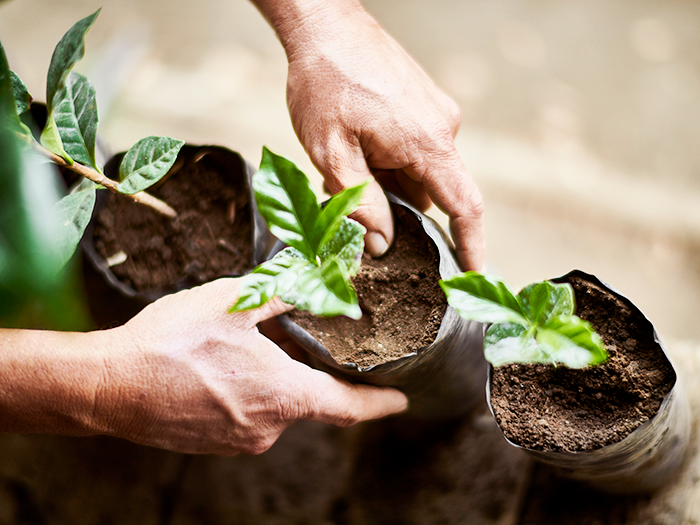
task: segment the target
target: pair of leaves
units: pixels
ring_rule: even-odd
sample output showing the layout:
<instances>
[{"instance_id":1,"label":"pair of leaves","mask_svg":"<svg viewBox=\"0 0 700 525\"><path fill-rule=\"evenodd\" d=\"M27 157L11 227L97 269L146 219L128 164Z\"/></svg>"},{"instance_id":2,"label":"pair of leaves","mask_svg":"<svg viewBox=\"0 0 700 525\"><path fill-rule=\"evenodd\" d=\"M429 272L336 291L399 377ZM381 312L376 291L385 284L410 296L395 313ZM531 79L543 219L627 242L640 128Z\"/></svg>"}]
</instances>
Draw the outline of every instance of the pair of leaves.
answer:
<instances>
[{"instance_id":1,"label":"pair of leaves","mask_svg":"<svg viewBox=\"0 0 700 525\"><path fill-rule=\"evenodd\" d=\"M543 363L562 364L571 368L580 368L605 362L608 358L602 341L589 323L575 316L575 299L572 287L568 284L545 281L529 284L515 296L506 284L494 277L471 272L467 272L440 282L451 306L465 319L491 324L486 333L484 348L486 359L495 366L511 363Z\"/></svg>"},{"instance_id":2,"label":"pair of leaves","mask_svg":"<svg viewBox=\"0 0 700 525\"><path fill-rule=\"evenodd\" d=\"M368 182L344 190L333 196L323 209L318 203L308 178L290 161L264 148L260 169L253 178L253 187L258 208L273 234L289 246L272 259L260 265L243 280L238 300L230 311L241 311L261 306L277 295L285 302L318 315L329 316L344 315L358 320L361 316L356 293L349 279L358 272L364 244L365 227L346 217L356 209Z\"/></svg>"}]
</instances>

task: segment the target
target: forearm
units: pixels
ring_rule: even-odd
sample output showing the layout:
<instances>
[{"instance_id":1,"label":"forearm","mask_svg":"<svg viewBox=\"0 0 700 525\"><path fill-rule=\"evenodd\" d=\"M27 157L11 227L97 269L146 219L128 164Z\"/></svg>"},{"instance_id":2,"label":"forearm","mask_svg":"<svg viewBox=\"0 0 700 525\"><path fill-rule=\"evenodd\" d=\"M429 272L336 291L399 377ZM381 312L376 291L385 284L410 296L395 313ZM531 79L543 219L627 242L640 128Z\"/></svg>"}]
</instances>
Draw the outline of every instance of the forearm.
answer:
<instances>
[{"instance_id":1,"label":"forearm","mask_svg":"<svg viewBox=\"0 0 700 525\"><path fill-rule=\"evenodd\" d=\"M0 329L0 432L50 433L68 435L94 435L102 432L94 417L96 395L105 372L101 349L105 341L104 332L80 333Z\"/></svg>"}]
</instances>

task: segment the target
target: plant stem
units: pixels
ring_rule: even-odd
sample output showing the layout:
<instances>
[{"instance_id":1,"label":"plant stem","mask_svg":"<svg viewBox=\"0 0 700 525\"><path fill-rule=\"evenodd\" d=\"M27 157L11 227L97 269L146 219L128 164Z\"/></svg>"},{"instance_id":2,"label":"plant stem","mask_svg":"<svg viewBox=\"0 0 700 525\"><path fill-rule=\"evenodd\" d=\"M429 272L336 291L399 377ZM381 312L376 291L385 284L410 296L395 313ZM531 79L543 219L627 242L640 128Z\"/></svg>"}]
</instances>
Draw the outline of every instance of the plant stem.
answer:
<instances>
[{"instance_id":1,"label":"plant stem","mask_svg":"<svg viewBox=\"0 0 700 525\"><path fill-rule=\"evenodd\" d=\"M117 188L117 183L111 179L93 169L78 163L69 164L66 160L37 143L35 143L35 147L45 156L58 165L67 168L97 184L100 184L114 193L127 197L138 203L143 204L172 219L177 217L177 213L169 205L153 196L143 191L130 195L121 193Z\"/></svg>"}]
</instances>

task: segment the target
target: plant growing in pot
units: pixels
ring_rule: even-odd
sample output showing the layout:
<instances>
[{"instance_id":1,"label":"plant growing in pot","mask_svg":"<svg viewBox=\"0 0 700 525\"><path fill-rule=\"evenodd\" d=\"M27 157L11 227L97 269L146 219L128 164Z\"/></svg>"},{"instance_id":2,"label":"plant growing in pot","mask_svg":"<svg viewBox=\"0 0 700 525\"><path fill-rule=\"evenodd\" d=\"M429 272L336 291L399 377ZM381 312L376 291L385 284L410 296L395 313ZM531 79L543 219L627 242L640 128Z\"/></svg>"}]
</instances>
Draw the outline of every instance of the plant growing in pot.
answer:
<instances>
[{"instance_id":1,"label":"plant growing in pot","mask_svg":"<svg viewBox=\"0 0 700 525\"><path fill-rule=\"evenodd\" d=\"M689 417L687 405L672 365L651 323L628 299L595 277L579 271L573 271L563 277L529 285L515 296L502 281L496 278L468 272L441 283L450 302L464 317L490 324L485 337L485 356L490 363L487 393L490 408L507 440L570 477L588 482L597 488L613 492L651 491L668 481L680 467L689 441Z\"/></svg>"},{"instance_id":2,"label":"plant growing in pot","mask_svg":"<svg viewBox=\"0 0 700 525\"><path fill-rule=\"evenodd\" d=\"M30 114L31 97L19 77L10 71L3 54L3 66L9 81L6 86L17 107L8 118L16 134L24 142L59 166L64 174L72 174L81 182L55 206L61 241L62 265L71 258L81 240L89 263L84 268L92 314L98 326L122 324L147 304L168 293L224 276L240 275L251 269L267 250L270 237L261 218L256 214L249 181L253 170L238 154L225 148L213 146L196 147L168 137L149 137L141 140L126 152L114 156L103 168L96 154L97 115L95 90L88 79L71 70L84 55L85 37L99 14L99 10L72 26L55 48L48 72L46 113L41 131L29 132L35 121ZM96 192L106 187L110 192Z\"/></svg>"},{"instance_id":3,"label":"plant growing in pot","mask_svg":"<svg viewBox=\"0 0 700 525\"><path fill-rule=\"evenodd\" d=\"M447 418L465 414L482 398L483 386L482 328L480 323L464 321L447 304L438 286L439 278L449 278L460 270L446 235L434 222L397 197L388 195L396 220L396 241L383 258L372 259L362 253L364 228L347 217L359 203L362 187L351 188L334 196L322 208L318 203L308 180L292 163L265 150L260 170L252 180L259 209L272 231L280 240L270 259L245 278L240 298L232 310L253 308L277 295L298 309L278 318L280 323L307 353L310 364L346 380L400 388L410 399L409 416Z\"/></svg>"}]
</instances>

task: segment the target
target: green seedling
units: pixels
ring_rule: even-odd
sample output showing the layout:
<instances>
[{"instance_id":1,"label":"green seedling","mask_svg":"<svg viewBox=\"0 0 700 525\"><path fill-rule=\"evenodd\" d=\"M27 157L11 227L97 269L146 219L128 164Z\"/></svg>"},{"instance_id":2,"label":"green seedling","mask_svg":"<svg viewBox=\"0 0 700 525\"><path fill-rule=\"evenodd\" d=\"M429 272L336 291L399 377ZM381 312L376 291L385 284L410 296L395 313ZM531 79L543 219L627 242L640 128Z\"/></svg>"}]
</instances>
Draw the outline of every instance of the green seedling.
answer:
<instances>
[{"instance_id":1,"label":"green seedling","mask_svg":"<svg viewBox=\"0 0 700 525\"><path fill-rule=\"evenodd\" d=\"M495 367L513 363L541 363L560 364L572 368L581 368L606 362L608 356L601 339L590 324L575 315L575 299L573 288L567 283L556 283L545 281L529 284L515 296L505 283L494 277L472 272L467 272L439 282L450 304L465 319L491 324L485 334L484 351L486 359Z\"/></svg>"},{"instance_id":2,"label":"green seedling","mask_svg":"<svg viewBox=\"0 0 700 525\"><path fill-rule=\"evenodd\" d=\"M356 209L369 180L357 186L345 189L332 197L323 208L319 205L308 178L290 161L264 148L260 169L254 176L252 183L258 208L273 234L287 246L271 259L261 264L243 279L238 300L229 311L233 312L256 308L278 296L285 302L317 315L328 316L345 315L354 319L361 318L361 312L351 279L359 269L366 228L346 216Z\"/></svg>"},{"instance_id":3,"label":"green seedling","mask_svg":"<svg viewBox=\"0 0 700 525\"><path fill-rule=\"evenodd\" d=\"M176 212L165 203L143 192L162 178L172 166L184 141L166 137L148 137L139 141L128 150L120 166L118 182L106 177L96 159L95 148L98 120L95 88L87 78L72 70L84 55L86 35L99 14L99 10L71 27L55 47L48 71L46 99L48 115L46 124L37 143L25 122L32 98L23 82L9 67L4 50L0 42L0 123L19 142L24 158L37 151L58 165L69 169L84 177L83 182L54 206L55 219L59 225L58 232L59 267L65 265L74 253L91 217L98 189L107 189L147 205L168 216L175 217Z\"/></svg>"}]
</instances>

